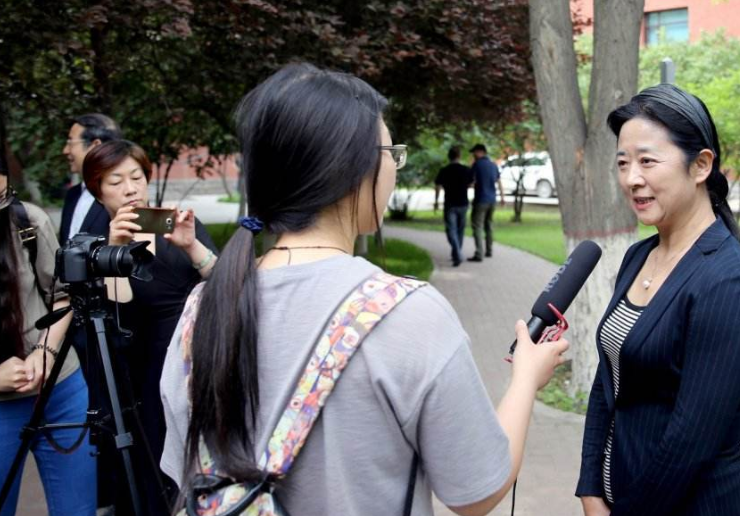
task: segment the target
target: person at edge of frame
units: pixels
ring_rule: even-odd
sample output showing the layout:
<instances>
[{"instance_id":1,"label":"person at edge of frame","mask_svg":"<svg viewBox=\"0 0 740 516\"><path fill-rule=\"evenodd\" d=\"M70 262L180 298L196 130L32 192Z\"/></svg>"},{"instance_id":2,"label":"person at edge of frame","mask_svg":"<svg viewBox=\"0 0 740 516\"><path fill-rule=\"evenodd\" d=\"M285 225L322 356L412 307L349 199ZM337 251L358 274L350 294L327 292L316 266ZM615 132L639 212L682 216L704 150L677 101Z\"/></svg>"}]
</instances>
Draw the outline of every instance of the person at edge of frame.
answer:
<instances>
[{"instance_id":1,"label":"person at edge of frame","mask_svg":"<svg viewBox=\"0 0 740 516\"><path fill-rule=\"evenodd\" d=\"M0 483L5 482L16 454L21 444L20 431L30 420L41 384L48 376L54 364L72 317L71 312L46 330L40 331L34 327L36 320L47 314L49 303L53 301L53 309L60 309L69 305L69 297L57 284L51 300L56 251L59 246L51 220L43 210L35 205L17 200L8 182L8 173L0 159ZM58 453L40 432L33 438L30 447L39 472L50 516L94 516L96 511L96 463L87 434L80 446L70 454ZM86 421L88 406L88 390L75 350L70 348L45 408L43 419L48 424ZM21 464L0 516L13 516L16 512L23 469ZM69 448L78 440L81 429L52 430L53 439L62 447ZM21 221L16 218L14 203L21 204L33 231L21 233ZM36 258L32 265L29 250L22 240L27 238L35 238Z\"/></svg>"}]
</instances>

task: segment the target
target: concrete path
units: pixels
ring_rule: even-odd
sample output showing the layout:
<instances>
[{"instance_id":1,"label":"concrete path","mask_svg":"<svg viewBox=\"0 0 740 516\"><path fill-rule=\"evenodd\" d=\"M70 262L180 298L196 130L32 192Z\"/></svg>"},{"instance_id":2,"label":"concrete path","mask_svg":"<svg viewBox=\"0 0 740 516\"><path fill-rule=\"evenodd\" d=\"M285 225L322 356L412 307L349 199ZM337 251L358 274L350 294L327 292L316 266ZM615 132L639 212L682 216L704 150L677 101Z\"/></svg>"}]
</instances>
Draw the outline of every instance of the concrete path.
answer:
<instances>
[{"instance_id":1,"label":"concrete path","mask_svg":"<svg viewBox=\"0 0 740 516\"><path fill-rule=\"evenodd\" d=\"M556 269L555 265L521 251L498 245L494 245L494 257L481 263L464 263L456 269L451 266L449 247L443 233L390 227L384 230L386 236L410 241L429 251L436 265L431 282L450 300L471 338L475 359L492 399L497 403L504 393L510 378L510 365L503 360L514 337L513 327L517 318L527 318L531 305ZM520 516L571 516L581 514L579 502L573 495L578 474L583 417L558 411L537 403L529 435L524 465L519 478L515 515ZM40 516L47 514L43 494L33 462L30 458L25 468L17 515ZM210 211L205 217L210 223L232 218L225 205L206 201L210 209L195 206L199 217ZM511 510L511 495L492 513L497 516L509 515ZM437 501L435 508L436 516L452 516L452 512ZM465 255L472 255L474 242L468 236L464 246Z\"/></svg>"},{"instance_id":2,"label":"concrete path","mask_svg":"<svg viewBox=\"0 0 740 516\"><path fill-rule=\"evenodd\" d=\"M464 262L458 269L451 266L450 251L444 233L395 227L388 227L384 229L385 236L406 240L426 249L432 256L436 268L430 282L447 297L456 310L464 327L471 337L474 357L492 399L497 403L504 394L510 378L510 365L503 360L514 337L514 324L518 318L528 318L532 304L557 268L554 264L516 249L494 244L494 257L481 263ZM527 443L524 464L518 480L515 515L520 516L570 516L582 514L579 501L573 496L580 466L580 450L584 421L583 417L549 408L538 402L535 409ZM491 514L502 516L511 514L511 494ZM452 516L452 512L437 501L435 508L436 516ZM467 237L464 244L464 255L473 255L474 246L472 238Z\"/></svg>"}]
</instances>

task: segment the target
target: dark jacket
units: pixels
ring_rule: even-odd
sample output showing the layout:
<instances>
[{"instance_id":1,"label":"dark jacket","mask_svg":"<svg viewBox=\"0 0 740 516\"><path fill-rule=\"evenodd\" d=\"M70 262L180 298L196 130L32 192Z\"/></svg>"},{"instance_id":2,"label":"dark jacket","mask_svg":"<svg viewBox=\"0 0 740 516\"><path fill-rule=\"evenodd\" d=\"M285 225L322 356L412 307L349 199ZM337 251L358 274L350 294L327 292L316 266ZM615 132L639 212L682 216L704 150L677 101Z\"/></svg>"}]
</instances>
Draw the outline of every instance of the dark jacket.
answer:
<instances>
[{"instance_id":1,"label":"dark jacket","mask_svg":"<svg viewBox=\"0 0 740 516\"><path fill-rule=\"evenodd\" d=\"M81 226L80 232L85 232L97 235L102 235L107 236L109 230L110 218L103 205L96 201L91 206ZM64 202L60 227L60 245L64 245L70 237L69 232L75 208L82 192L82 188L79 183L68 190Z\"/></svg>"},{"instance_id":2,"label":"dark jacket","mask_svg":"<svg viewBox=\"0 0 740 516\"><path fill-rule=\"evenodd\" d=\"M740 515L740 244L719 218L698 240L681 260L645 309L624 341L620 354L620 394L615 400L610 365L599 341L598 348L600 362L590 397L583 443L581 472L576 494L580 496L604 496L602 473L603 454L612 417L615 425L611 464L611 484L614 501L611 516L666 515ZM627 252L617 278L615 292L597 333L597 339L605 319L625 295L658 240L656 236L633 245Z\"/></svg>"}]
</instances>

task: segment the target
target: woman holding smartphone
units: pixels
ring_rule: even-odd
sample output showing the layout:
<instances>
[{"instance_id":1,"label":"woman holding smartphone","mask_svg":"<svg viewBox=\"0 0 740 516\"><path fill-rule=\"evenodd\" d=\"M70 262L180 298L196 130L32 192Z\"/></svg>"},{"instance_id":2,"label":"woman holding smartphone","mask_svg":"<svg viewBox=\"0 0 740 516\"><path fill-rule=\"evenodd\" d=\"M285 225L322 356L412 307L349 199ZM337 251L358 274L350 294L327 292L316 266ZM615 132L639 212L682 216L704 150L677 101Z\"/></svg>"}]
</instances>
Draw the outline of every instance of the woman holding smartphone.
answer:
<instances>
[{"instance_id":1,"label":"woman holding smartphone","mask_svg":"<svg viewBox=\"0 0 740 516\"><path fill-rule=\"evenodd\" d=\"M111 216L109 245L125 245L133 241L149 241L147 248L155 256L151 269L153 280L146 282L131 278L108 278L109 299L119 301L122 327L133 332L133 341L126 353L133 394L139 404L138 413L156 465L162 453L166 428L159 392L159 381L167 349L187 297L195 285L209 275L217 259L216 248L204 227L196 218L192 210L174 211L172 232L163 234L145 233L137 222L137 208L145 208L148 203L148 182L152 173L151 163L141 147L124 139L102 144L88 153L83 164L83 175L87 188L106 209ZM166 511L151 461L146 457L143 446L134 446L140 491L150 514L165 514Z\"/></svg>"}]
</instances>

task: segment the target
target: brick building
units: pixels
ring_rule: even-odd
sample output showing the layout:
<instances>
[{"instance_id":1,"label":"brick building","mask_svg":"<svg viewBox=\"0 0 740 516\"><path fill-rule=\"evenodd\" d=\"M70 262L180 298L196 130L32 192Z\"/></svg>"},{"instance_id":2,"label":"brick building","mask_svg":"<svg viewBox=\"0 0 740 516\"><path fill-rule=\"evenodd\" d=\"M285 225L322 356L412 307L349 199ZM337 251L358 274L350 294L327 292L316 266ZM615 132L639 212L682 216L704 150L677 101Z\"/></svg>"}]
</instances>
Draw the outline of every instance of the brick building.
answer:
<instances>
[{"instance_id":1,"label":"brick building","mask_svg":"<svg viewBox=\"0 0 740 516\"><path fill-rule=\"evenodd\" d=\"M703 32L714 32L722 27L728 36L740 38L740 0L645 0L644 13L641 35L641 44L646 45L654 44L660 40L671 41L687 41L692 42L698 40ZM588 18L593 18L593 0L572 0L572 4L576 5L580 10L580 14ZM586 31L591 31L593 27L589 27Z\"/></svg>"}]
</instances>

